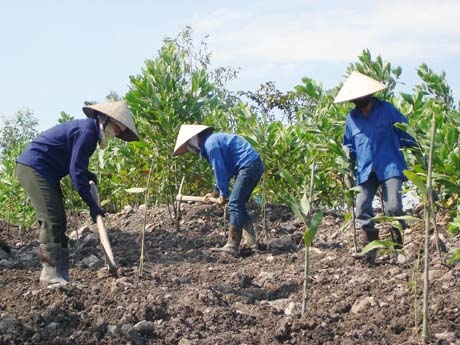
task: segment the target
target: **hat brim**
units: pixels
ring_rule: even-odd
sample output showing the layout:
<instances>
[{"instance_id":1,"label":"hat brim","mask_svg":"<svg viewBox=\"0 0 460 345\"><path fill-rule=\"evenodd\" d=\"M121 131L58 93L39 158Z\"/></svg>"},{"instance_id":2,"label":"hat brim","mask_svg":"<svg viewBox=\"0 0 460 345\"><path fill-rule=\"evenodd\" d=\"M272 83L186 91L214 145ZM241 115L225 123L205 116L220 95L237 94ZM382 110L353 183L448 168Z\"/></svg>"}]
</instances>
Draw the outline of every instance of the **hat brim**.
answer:
<instances>
[{"instance_id":1,"label":"hat brim","mask_svg":"<svg viewBox=\"0 0 460 345\"><path fill-rule=\"evenodd\" d=\"M334 103L339 103L347 101L351 101L363 97L371 95L386 88L386 85L357 71L353 71L349 76L345 82L334 100Z\"/></svg>"},{"instance_id":2,"label":"hat brim","mask_svg":"<svg viewBox=\"0 0 460 345\"><path fill-rule=\"evenodd\" d=\"M139 141L140 139L137 133L134 122L128 107L125 102L122 101L118 102L112 102L92 105L83 107L82 109L86 116L90 118L96 117L98 113L102 114L110 118L114 122L121 128L125 129L116 136L120 139L128 142L133 141ZM120 121L119 118L123 120L124 121Z\"/></svg>"},{"instance_id":3,"label":"hat brim","mask_svg":"<svg viewBox=\"0 0 460 345\"><path fill-rule=\"evenodd\" d=\"M203 125L189 125L185 124L180 127L179 133L177 137L175 147L173 152L173 156L177 156L183 154L187 151L187 142L195 136L207 130L212 131L214 127Z\"/></svg>"}]
</instances>

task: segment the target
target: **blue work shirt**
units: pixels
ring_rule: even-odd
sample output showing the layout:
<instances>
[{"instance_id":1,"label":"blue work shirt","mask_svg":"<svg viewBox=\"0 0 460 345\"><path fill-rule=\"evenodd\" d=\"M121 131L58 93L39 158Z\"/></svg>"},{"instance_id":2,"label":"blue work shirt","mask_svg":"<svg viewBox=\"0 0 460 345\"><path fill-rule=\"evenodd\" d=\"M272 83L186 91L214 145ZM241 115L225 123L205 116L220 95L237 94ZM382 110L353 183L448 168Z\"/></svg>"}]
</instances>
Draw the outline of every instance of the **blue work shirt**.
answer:
<instances>
[{"instance_id":1,"label":"blue work shirt","mask_svg":"<svg viewBox=\"0 0 460 345\"><path fill-rule=\"evenodd\" d=\"M200 145L200 154L211 164L216 180L216 186L223 198L228 198L229 194L229 187L230 179L238 174L241 169L249 166L256 161L260 159L259 155L249 143L243 138L235 134L219 133L214 133L202 139Z\"/></svg>"},{"instance_id":2,"label":"blue work shirt","mask_svg":"<svg viewBox=\"0 0 460 345\"><path fill-rule=\"evenodd\" d=\"M346 119L344 138L342 143L350 150L350 158L356 160L356 179L358 185L367 181L371 172L375 172L377 179L381 182L391 178L396 177L406 180L403 172L407 167L401 147L413 147L416 143L413 137L406 132L394 126L395 123L408 123L406 117L399 112L393 105L388 102L372 98L372 104L368 117L365 117L360 110L354 109L349 113Z\"/></svg>"},{"instance_id":3,"label":"blue work shirt","mask_svg":"<svg viewBox=\"0 0 460 345\"><path fill-rule=\"evenodd\" d=\"M47 130L28 144L16 161L32 168L36 171L48 182L53 186L58 187L61 179L69 174L74 187L85 202L91 207L95 202L91 196L88 175L88 170L89 160L96 148L99 137L99 129L97 119L78 119L59 124Z\"/></svg>"}]
</instances>

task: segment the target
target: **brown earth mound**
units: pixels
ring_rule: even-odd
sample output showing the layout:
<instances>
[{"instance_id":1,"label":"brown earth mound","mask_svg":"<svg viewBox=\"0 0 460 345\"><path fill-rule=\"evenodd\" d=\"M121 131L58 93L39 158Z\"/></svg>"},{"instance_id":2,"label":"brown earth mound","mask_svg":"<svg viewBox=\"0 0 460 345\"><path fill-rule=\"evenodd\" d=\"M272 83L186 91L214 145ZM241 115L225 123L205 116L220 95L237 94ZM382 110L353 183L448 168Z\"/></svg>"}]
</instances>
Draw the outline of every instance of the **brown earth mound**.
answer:
<instances>
[{"instance_id":1,"label":"brown earth mound","mask_svg":"<svg viewBox=\"0 0 460 345\"><path fill-rule=\"evenodd\" d=\"M264 218L257 207L252 210L261 250L257 252L243 250L241 257L236 258L209 251L213 247L222 246L226 239L223 211L215 206L183 204L179 230L166 207L148 208L146 212L146 229L141 273L141 247L145 208L131 209L106 217L113 251L119 270L117 278L110 276L105 266L96 228L83 217L69 220L71 243L71 285L53 289L41 287L38 281L39 271L37 233L32 230L19 239L16 228L7 232L3 222L0 234L11 245L12 255L0 251L0 344L210 344L421 344L423 264L416 259L423 253L423 224L413 223L405 234L405 249L409 259L405 265L398 264L392 251L380 252L376 267L368 267L364 262L350 257L354 250L352 232L342 228L343 216L330 213L324 217L310 252L311 260L308 282L305 315L301 316L304 291L304 247L302 243L303 226L286 207L269 206ZM439 257L436 247L432 245L430 265L429 322L431 333L428 342L439 344L460 344L460 265L446 266L446 251ZM447 220L438 218L440 235L447 250L460 246L459 236L448 235L445 228ZM389 235L382 229L382 236Z\"/></svg>"}]
</instances>

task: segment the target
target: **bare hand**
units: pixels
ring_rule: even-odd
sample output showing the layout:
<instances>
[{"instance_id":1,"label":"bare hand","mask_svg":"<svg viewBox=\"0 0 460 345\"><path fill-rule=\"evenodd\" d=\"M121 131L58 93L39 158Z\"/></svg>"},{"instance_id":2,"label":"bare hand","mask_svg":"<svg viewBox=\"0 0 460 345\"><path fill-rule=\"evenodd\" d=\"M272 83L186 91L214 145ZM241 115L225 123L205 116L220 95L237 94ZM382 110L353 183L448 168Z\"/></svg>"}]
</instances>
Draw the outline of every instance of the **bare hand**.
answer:
<instances>
[{"instance_id":1,"label":"bare hand","mask_svg":"<svg viewBox=\"0 0 460 345\"><path fill-rule=\"evenodd\" d=\"M212 194L213 193L208 193L204 195L204 203L212 203L211 199L213 199L214 198Z\"/></svg>"},{"instance_id":2,"label":"bare hand","mask_svg":"<svg viewBox=\"0 0 460 345\"><path fill-rule=\"evenodd\" d=\"M221 196L219 196L216 201L216 204L221 207L223 207L228 201L227 199Z\"/></svg>"}]
</instances>

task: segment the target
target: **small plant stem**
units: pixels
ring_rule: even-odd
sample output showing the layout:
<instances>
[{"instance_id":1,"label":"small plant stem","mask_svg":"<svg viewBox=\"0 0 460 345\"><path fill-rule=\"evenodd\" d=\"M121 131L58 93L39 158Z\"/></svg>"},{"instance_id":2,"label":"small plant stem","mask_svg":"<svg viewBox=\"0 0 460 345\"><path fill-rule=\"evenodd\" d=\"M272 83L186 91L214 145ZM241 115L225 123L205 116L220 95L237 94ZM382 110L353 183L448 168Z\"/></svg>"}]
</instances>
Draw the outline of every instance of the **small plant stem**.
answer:
<instances>
[{"instance_id":1,"label":"small plant stem","mask_svg":"<svg viewBox=\"0 0 460 345\"><path fill-rule=\"evenodd\" d=\"M305 256L304 279L304 289L303 294L302 313L302 317L304 316L306 307L307 292L308 286L309 266L310 252L309 254L310 244L309 244L305 246ZM309 201L310 205L311 205L313 201L314 181L315 161L314 158L310 166L311 168L310 182L309 195ZM308 211L308 214L305 215L307 219L311 216L311 206Z\"/></svg>"},{"instance_id":2,"label":"small plant stem","mask_svg":"<svg viewBox=\"0 0 460 345\"><path fill-rule=\"evenodd\" d=\"M144 196L144 200L145 206L144 213L143 222L141 230L141 250L139 268L139 275L142 276L144 268L144 261L145 239L145 231L146 227L147 211L148 200L149 190L152 172L154 163L154 159L152 159L151 166L149 170L149 173L147 181L147 187Z\"/></svg>"},{"instance_id":3,"label":"small plant stem","mask_svg":"<svg viewBox=\"0 0 460 345\"><path fill-rule=\"evenodd\" d=\"M314 183L315 162L315 159L314 158L311 164L311 171L310 180L309 197L310 205L314 204L313 203L313 199ZM306 216L310 216L311 212L312 212L310 207L310 211L308 215Z\"/></svg>"},{"instance_id":4,"label":"small plant stem","mask_svg":"<svg viewBox=\"0 0 460 345\"><path fill-rule=\"evenodd\" d=\"M302 313L302 318L304 317L306 309L307 294L308 286L309 265L310 255L309 250L310 246L305 246L305 252L304 275L303 294Z\"/></svg>"},{"instance_id":5,"label":"small plant stem","mask_svg":"<svg viewBox=\"0 0 460 345\"><path fill-rule=\"evenodd\" d=\"M262 179L262 200L261 204L262 210L262 216L263 222L262 220L263 227L264 241L267 242L268 238L266 220L266 195L267 197L266 190L266 181L265 174L264 172Z\"/></svg>"},{"instance_id":6,"label":"small plant stem","mask_svg":"<svg viewBox=\"0 0 460 345\"><path fill-rule=\"evenodd\" d=\"M355 205L356 197L354 193L353 194L352 198L351 213L351 225L353 233L354 250L355 254L358 253L357 235L356 230L356 224Z\"/></svg>"},{"instance_id":7,"label":"small plant stem","mask_svg":"<svg viewBox=\"0 0 460 345\"><path fill-rule=\"evenodd\" d=\"M432 117L431 137L428 163L426 187L426 197L424 210L425 212L425 237L424 260L424 277L423 300L423 318L422 337L425 342L427 342L429 337L429 307L428 303L429 295L429 247L430 233L429 235L432 204L432 160L434 148L434 142L436 130L436 114L434 113Z\"/></svg>"},{"instance_id":8,"label":"small plant stem","mask_svg":"<svg viewBox=\"0 0 460 345\"><path fill-rule=\"evenodd\" d=\"M418 294L417 292L418 288L418 273L420 269L421 257L421 251L422 245L420 242L419 249L417 255L417 260L416 260L414 269L413 274L413 280L414 286L413 284L414 305L414 328L416 331L417 337L419 333L418 331L419 329L418 313L419 309L418 306L418 302L417 298Z\"/></svg>"},{"instance_id":9,"label":"small plant stem","mask_svg":"<svg viewBox=\"0 0 460 345\"><path fill-rule=\"evenodd\" d=\"M227 204L224 205L223 221L223 225L225 233L227 233L227 208Z\"/></svg>"}]
</instances>

